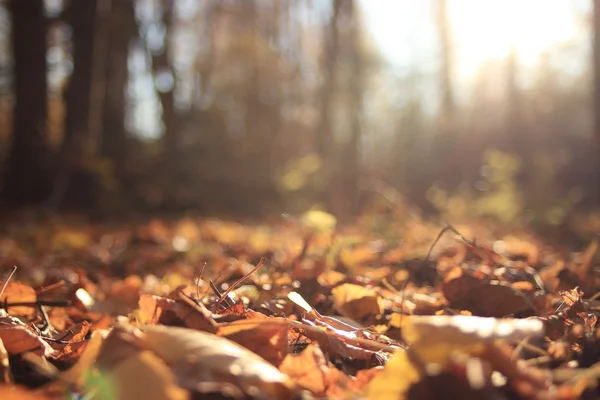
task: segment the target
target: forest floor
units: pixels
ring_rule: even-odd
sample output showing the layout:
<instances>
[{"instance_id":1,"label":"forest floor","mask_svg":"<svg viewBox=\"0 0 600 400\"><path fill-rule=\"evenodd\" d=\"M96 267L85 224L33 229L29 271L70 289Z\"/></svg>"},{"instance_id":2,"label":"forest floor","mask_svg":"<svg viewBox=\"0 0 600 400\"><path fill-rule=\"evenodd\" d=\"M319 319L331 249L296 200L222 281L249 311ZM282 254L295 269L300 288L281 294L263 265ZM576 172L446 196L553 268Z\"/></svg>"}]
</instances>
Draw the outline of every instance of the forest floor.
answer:
<instances>
[{"instance_id":1,"label":"forest floor","mask_svg":"<svg viewBox=\"0 0 600 400\"><path fill-rule=\"evenodd\" d=\"M474 222L452 226L438 224L408 215L367 215L349 224L340 224L329 214L313 211L299 217L281 216L262 223L242 223L210 218L151 219L134 223L88 223L81 220L55 217L42 222L27 219L0 227L0 399L71 399L306 398L438 399L443 398L551 399L598 398L600 373L600 316L599 231L587 220L586 234L557 239L523 230Z\"/></svg>"}]
</instances>

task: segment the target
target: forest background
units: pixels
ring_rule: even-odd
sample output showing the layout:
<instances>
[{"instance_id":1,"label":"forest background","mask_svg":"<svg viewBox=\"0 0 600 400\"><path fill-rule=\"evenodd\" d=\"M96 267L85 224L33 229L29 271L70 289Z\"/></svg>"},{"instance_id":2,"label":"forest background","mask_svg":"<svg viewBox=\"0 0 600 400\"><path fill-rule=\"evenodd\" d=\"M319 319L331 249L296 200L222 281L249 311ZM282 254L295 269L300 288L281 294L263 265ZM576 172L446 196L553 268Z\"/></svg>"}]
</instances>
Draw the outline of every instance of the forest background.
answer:
<instances>
[{"instance_id":1,"label":"forest background","mask_svg":"<svg viewBox=\"0 0 600 400\"><path fill-rule=\"evenodd\" d=\"M129 215L133 212L198 210L205 214L252 215L296 213L316 206L343 217L365 209L384 209L389 202L411 212L439 213L453 219L480 217L561 227L576 212L596 209L600 203L598 158L600 137L600 13L597 2L572 0L483 2L467 0L381 1L335 0L0 0L0 123L1 199L7 207L34 205L50 211L81 210L99 215Z\"/></svg>"}]
</instances>

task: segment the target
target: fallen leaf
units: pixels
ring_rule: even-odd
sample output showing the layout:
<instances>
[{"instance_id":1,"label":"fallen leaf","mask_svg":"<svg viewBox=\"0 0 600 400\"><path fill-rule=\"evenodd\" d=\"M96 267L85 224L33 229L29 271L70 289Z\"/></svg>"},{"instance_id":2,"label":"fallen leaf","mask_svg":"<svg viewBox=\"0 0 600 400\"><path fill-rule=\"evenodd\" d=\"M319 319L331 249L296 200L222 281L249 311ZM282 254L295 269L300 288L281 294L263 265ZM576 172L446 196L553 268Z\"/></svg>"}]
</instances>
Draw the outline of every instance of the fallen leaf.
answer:
<instances>
[{"instance_id":1,"label":"fallen leaf","mask_svg":"<svg viewBox=\"0 0 600 400\"><path fill-rule=\"evenodd\" d=\"M0 339L4 343L4 347L11 356L27 352L31 352L43 356L48 356L52 355L54 351L50 345L36 334L23 325L0 325Z\"/></svg>"},{"instance_id":2,"label":"fallen leaf","mask_svg":"<svg viewBox=\"0 0 600 400\"><path fill-rule=\"evenodd\" d=\"M255 397L258 393L271 398L285 399L291 397L293 385L287 376L262 358L230 340L208 333L185 328L158 326L149 326L144 329L143 343L146 347L154 352L172 368L181 386L192 390L202 383L232 384L238 387L245 393Z\"/></svg>"},{"instance_id":3,"label":"fallen leaf","mask_svg":"<svg viewBox=\"0 0 600 400\"><path fill-rule=\"evenodd\" d=\"M31 303L35 304L37 300L37 296L35 290L31 287L18 282L12 282L12 281L7 284L3 293L0 297L0 301L2 304L21 303ZM8 307L8 311L12 316L30 319L36 316L37 311L35 305L29 306L22 306ZM0 288L4 283L5 282L0 282Z\"/></svg>"},{"instance_id":4,"label":"fallen leaf","mask_svg":"<svg viewBox=\"0 0 600 400\"><path fill-rule=\"evenodd\" d=\"M359 320L371 316L375 316L383 313L383 305L382 300L379 296L373 289L357 285L346 283L332 289L333 298L335 307L342 315L355 320Z\"/></svg>"},{"instance_id":5,"label":"fallen leaf","mask_svg":"<svg viewBox=\"0 0 600 400\"><path fill-rule=\"evenodd\" d=\"M405 322L402 327L402 338L411 345L411 351L415 352L423 362L444 364L451 352L458 350L470 354L476 354L484 350L489 344L499 340L518 341L530 337L541 336L544 332L544 323L538 319L515 319L505 318L501 319L459 315L453 316L441 316L409 316L405 318Z\"/></svg>"},{"instance_id":6,"label":"fallen leaf","mask_svg":"<svg viewBox=\"0 0 600 400\"><path fill-rule=\"evenodd\" d=\"M270 318L266 320L255 319L235 321L219 327L216 335L226 338L243 346L249 350L260 356L275 366L279 365L287 354L288 344L288 325L285 320L277 318Z\"/></svg>"},{"instance_id":7,"label":"fallen leaf","mask_svg":"<svg viewBox=\"0 0 600 400\"><path fill-rule=\"evenodd\" d=\"M12 379L10 370L9 355L1 339L0 342L0 381L1 379L0 386L2 383L7 384L12 383Z\"/></svg>"},{"instance_id":8,"label":"fallen leaf","mask_svg":"<svg viewBox=\"0 0 600 400\"><path fill-rule=\"evenodd\" d=\"M321 396L325 395L326 387L326 376L328 372L328 368L326 364L326 360L318 345L310 344L300 354L294 355L290 354L284 359L279 368L279 370L287 375L299 386L309 391L316 396Z\"/></svg>"},{"instance_id":9,"label":"fallen leaf","mask_svg":"<svg viewBox=\"0 0 600 400\"><path fill-rule=\"evenodd\" d=\"M368 399L379 400L393 400L404 399L406 393L411 386L421 380L424 375L424 371L410 359L409 354L403 350L398 350L387 363L381 372L374 377L367 386L366 395Z\"/></svg>"},{"instance_id":10,"label":"fallen leaf","mask_svg":"<svg viewBox=\"0 0 600 400\"><path fill-rule=\"evenodd\" d=\"M50 398L45 396L40 393L36 393L35 391L29 390L23 387L10 385L0 384L0 399L5 400L50 400Z\"/></svg>"},{"instance_id":11,"label":"fallen leaf","mask_svg":"<svg viewBox=\"0 0 600 400\"><path fill-rule=\"evenodd\" d=\"M130 356L109 370L103 371L103 376L109 384L114 385L113 388L116 399L128 400L138 398L146 400L181 400L188 399L189 395L187 391L176 385L176 378L173 373L162 360L151 351L141 351Z\"/></svg>"},{"instance_id":12,"label":"fallen leaf","mask_svg":"<svg viewBox=\"0 0 600 400\"><path fill-rule=\"evenodd\" d=\"M450 307L469 310L476 315L487 317L499 317L516 314L534 314L534 307L532 303L525 294L516 290L508 284L497 281L488 281L475 276L459 267L455 267L446 277L443 284L442 289L445 298L448 300Z\"/></svg>"}]
</instances>

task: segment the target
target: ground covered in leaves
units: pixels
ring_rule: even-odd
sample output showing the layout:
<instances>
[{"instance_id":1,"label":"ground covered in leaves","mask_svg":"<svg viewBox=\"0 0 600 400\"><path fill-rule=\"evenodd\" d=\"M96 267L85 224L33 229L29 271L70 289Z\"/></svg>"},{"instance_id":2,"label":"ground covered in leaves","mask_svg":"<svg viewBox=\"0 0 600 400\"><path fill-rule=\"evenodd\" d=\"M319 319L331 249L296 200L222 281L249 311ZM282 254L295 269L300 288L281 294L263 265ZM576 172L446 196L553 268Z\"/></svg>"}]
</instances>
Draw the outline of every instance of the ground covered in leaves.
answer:
<instances>
[{"instance_id":1,"label":"ground covered in leaves","mask_svg":"<svg viewBox=\"0 0 600 400\"><path fill-rule=\"evenodd\" d=\"M579 249L558 248L523 230L507 234L475 224L445 227L411 217L368 217L340 227L331 215L313 211L301 217L282 216L262 224L244 224L212 219L153 220L145 223L92 225L71 221L24 222L3 227L0 237L0 399L187 399L191 398L270 399L314 398L431 399L447 398L546 399L597 398L600 394L600 332L597 328L599 308L598 242L592 239Z\"/></svg>"}]
</instances>

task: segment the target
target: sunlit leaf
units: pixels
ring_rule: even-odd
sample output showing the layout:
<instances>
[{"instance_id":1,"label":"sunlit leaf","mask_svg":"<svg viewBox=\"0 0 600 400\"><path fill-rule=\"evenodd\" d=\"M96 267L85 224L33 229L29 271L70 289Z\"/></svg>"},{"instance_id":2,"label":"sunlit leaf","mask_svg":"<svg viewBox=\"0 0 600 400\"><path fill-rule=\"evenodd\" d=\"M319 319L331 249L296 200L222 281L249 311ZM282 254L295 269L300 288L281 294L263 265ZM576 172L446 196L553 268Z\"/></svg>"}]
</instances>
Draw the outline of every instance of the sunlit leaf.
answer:
<instances>
[{"instance_id":1,"label":"sunlit leaf","mask_svg":"<svg viewBox=\"0 0 600 400\"><path fill-rule=\"evenodd\" d=\"M292 385L288 378L273 366L262 358L230 340L208 333L182 328L158 326L149 326L144 329L143 341L146 347L154 352L172 368L180 384L184 387L192 389L203 383L233 384L249 395L255 395L259 393L276 398L290 398Z\"/></svg>"},{"instance_id":2,"label":"sunlit leaf","mask_svg":"<svg viewBox=\"0 0 600 400\"><path fill-rule=\"evenodd\" d=\"M364 317L377 315L383 313L383 304L382 300L379 296L373 289L353 284L343 284L332 289L333 298L336 309L343 315L349 318L359 320Z\"/></svg>"}]
</instances>

